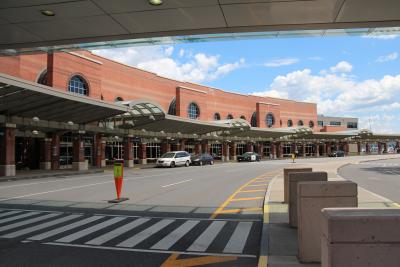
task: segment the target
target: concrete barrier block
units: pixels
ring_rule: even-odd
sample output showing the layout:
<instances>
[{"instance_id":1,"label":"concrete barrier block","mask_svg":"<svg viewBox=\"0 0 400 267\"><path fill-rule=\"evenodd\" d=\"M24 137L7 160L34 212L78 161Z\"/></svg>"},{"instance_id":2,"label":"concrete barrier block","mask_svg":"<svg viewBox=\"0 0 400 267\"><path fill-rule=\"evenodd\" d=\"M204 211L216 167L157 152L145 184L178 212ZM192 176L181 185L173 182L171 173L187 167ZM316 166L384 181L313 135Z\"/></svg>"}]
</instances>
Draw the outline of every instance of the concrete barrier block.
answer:
<instances>
[{"instance_id":1,"label":"concrete barrier block","mask_svg":"<svg viewBox=\"0 0 400 267\"><path fill-rule=\"evenodd\" d=\"M292 172L312 172L312 168L284 168L283 172L284 174L284 203L289 203L289 187L288 174Z\"/></svg>"},{"instance_id":2,"label":"concrete barrier block","mask_svg":"<svg viewBox=\"0 0 400 267\"><path fill-rule=\"evenodd\" d=\"M297 185L299 182L316 181L327 181L328 177L327 172L293 172L288 174L289 184L289 223L291 227L297 227L298 223L297 208Z\"/></svg>"},{"instance_id":3,"label":"concrete barrier block","mask_svg":"<svg viewBox=\"0 0 400 267\"><path fill-rule=\"evenodd\" d=\"M322 232L321 228L322 216L321 210L324 208L333 207L357 207L357 184L349 181L333 181L329 182L298 182L298 232L299 254L299 260L306 263L319 262L321 261L321 238Z\"/></svg>"},{"instance_id":4,"label":"concrete barrier block","mask_svg":"<svg viewBox=\"0 0 400 267\"><path fill-rule=\"evenodd\" d=\"M390 209L388 208L380 209L328 208L322 210L322 218L321 263L321 267L333 267L350 266L354 267L375 266L396 267L400 266L400 209Z\"/></svg>"}]
</instances>

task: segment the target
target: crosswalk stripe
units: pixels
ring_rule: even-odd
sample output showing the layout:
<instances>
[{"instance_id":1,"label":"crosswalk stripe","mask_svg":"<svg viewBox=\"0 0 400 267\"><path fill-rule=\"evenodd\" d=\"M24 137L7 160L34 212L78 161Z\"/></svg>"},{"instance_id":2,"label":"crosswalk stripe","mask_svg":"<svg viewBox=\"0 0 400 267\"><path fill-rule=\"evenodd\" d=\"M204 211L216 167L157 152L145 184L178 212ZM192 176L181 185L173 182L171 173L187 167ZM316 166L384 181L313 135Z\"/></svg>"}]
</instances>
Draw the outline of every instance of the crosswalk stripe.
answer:
<instances>
[{"instance_id":1,"label":"crosswalk stripe","mask_svg":"<svg viewBox=\"0 0 400 267\"><path fill-rule=\"evenodd\" d=\"M77 232L56 240L56 242L69 243L95 232L114 224L126 219L127 218L121 217L115 217L113 218L108 220Z\"/></svg>"},{"instance_id":2,"label":"crosswalk stripe","mask_svg":"<svg viewBox=\"0 0 400 267\"><path fill-rule=\"evenodd\" d=\"M151 219L145 218L140 218L133 221L102 235L91 240L85 243L85 244L92 245L101 245L125 233L137 227L150 220Z\"/></svg>"},{"instance_id":3,"label":"crosswalk stripe","mask_svg":"<svg viewBox=\"0 0 400 267\"><path fill-rule=\"evenodd\" d=\"M11 217L4 219L0 220L0 224L16 220L32 216L37 215L41 212L28 212L30 213L25 213Z\"/></svg>"},{"instance_id":4,"label":"crosswalk stripe","mask_svg":"<svg viewBox=\"0 0 400 267\"><path fill-rule=\"evenodd\" d=\"M226 221L215 221L208 226L208 227L196 240L187 250L190 251L199 251L204 252L210 245L222 229L226 223Z\"/></svg>"},{"instance_id":5,"label":"crosswalk stripe","mask_svg":"<svg viewBox=\"0 0 400 267\"><path fill-rule=\"evenodd\" d=\"M237 226L235 230L227 244L223 252L226 253L242 253L248 237L253 223L251 222L240 222Z\"/></svg>"},{"instance_id":6,"label":"crosswalk stripe","mask_svg":"<svg viewBox=\"0 0 400 267\"><path fill-rule=\"evenodd\" d=\"M56 216L58 216L61 214L54 213L51 213L30 219L15 223L7 225L0 227L0 232L1 232L19 227L33 223L42 221Z\"/></svg>"},{"instance_id":7,"label":"crosswalk stripe","mask_svg":"<svg viewBox=\"0 0 400 267\"><path fill-rule=\"evenodd\" d=\"M157 243L150 248L152 249L166 250L171 247L178 241L186 234L197 225L200 221L188 220L190 221L187 221L179 227L165 237Z\"/></svg>"},{"instance_id":8,"label":"crosswalk stripe","mask_svg":"<svg viewBox=\"0 0 400 267\"><path fill-rule=\"evenodd\" d=\"M6 238L15 238L24 235L40 230L65 222L75 219L82 216L83 215L72 214L74 215L71 215L64 217L45 223L34 226L17 231L1 236L1 237Z\"/></svg>"},{"instance_id":9,"label":"crosswalk stripe","mask_svg":"<svg viewBox=\"0 0 400 267\"><path fill-rule=\"evenodd\" d=\"M33 240L37 241L42 240L55 235L65 232L72 229L77 228L86 224L93 222L102 218L104 218L104 216L94 216L78 221L74 223L58 228L39 234L32 237L29 237L28 240Z\"/></svg>"},{"instance_id":10,"label":"crosswalk stripe","mask_svg":"<svg viewBox=\"0 0 400 267\"><path fill-rule=\"evenodd\" d=\"M133 236L122 242L117 245L119 247L129 247L131 248L135 246L146 239L164 228L176 220L164 219L163 219L152 226Z\"/></svg>"},{"instance_id":11,"label":"crosswalk stripe","mask_svg":"<svg viewBox=\"0 0 400 267\"><path fill-rule=\"evenodd\" d=\"M9 212L5 212L0 214L0 218L15 214L20 213L20 211L7 211Z\"/></svg>"}]
</instances>

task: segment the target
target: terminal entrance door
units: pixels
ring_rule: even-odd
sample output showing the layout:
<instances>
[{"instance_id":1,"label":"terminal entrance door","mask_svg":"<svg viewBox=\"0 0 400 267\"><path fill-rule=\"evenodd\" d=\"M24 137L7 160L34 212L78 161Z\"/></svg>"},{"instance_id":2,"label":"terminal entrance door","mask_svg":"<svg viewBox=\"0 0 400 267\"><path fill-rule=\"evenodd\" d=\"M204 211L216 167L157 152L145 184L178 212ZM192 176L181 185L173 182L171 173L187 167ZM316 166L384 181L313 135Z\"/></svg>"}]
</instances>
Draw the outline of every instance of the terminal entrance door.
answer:
<instances>
[{"instance_id":1,"label":"terminal entrance door","mask_svg":"<svg viewBox=\"0 0 400 267\"><path fill-rule=\"evenodd\" d=\"M72 168L73 156L73 149L72 136L68 135L65 135L60 137L60 169L65 169Z\"/></svg>"},{"instance_id":2,"label":"terminal entrance door","mask_svg":"<svg viewBox=\"0 0 400 267\"><path fill-rule=\"evenodd\" d=\"M214 158L215 159L221 159L222 157L222 144L214 143L212 144L211 145L211 149L210 149L211 154Z\"/></svg>"},{"instance_id":3,"label":"terminal entrance door","mask_svg":"<svg viewBox=\"0 0 400 267\"><path fill-rule=\"evenodd\" d=\"M38 155L40 154L40 145L39 138L16 137L15 144L15 161L17 170L30 170L39 169L40 165L39 159Z\"/></svg>"}]
</instances>

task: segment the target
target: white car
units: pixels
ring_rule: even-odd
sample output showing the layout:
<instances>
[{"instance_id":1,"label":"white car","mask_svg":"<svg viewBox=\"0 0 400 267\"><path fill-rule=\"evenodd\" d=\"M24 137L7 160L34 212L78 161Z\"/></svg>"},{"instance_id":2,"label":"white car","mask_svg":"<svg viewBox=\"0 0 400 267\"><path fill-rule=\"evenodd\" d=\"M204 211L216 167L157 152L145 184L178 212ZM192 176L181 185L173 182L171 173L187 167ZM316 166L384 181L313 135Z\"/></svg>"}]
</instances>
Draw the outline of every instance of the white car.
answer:
<instances>
[{"instance_id":1,"label":"white car","mask_svg":"<svg viewBox=\"0 0 400 267\"><path fill-rule=\"evenodd\" d=\"M189 166L191 162L190 155L188 152L184 151L171 151L173 152L168 152L164 154L157 160L156 165L156 166L161 167L167 167L184 166L189 167Z\"/></svg>"}]
</instances>

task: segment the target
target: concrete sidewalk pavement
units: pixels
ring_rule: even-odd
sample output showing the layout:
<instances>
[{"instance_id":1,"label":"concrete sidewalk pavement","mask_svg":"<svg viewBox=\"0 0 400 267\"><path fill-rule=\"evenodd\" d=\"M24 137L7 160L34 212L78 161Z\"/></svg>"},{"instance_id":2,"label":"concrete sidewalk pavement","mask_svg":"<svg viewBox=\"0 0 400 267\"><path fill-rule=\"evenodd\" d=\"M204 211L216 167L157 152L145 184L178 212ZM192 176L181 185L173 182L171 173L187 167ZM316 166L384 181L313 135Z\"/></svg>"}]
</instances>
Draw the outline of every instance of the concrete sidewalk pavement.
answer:
<instances>
[{"instance_id":1,"label":"concrete sidewalk pavement","mask_svg":"<svg viewBox=\"0 0 400 267\"><path fill-rule=\"evenodd\" d=\"M298 242L297 229L289 227L288 205L283 203L284 199L284 188L283 171L273 179L269 185L267 193L265 197L264 210L264 222L260 252L259 267L263 266L274 267L316 267L321 264L301 264L298 260ZM312 167L314 171L323 171L328 172L328 181L339 181L344 179L337 174L337 170L341 167L348 164L355 164L366 161L349 157L348 159L337 161L330 161L319 163L308 163L294 164L293 167L300 168ZM358 187L358 203L359 207L367 207L371 208L384 207L399 207L399 205L388 199L371 192L361 187ZM400 155L377 155L368 157L367 161L372 161L397 158L400 158Z\"/></svg>"}]
</instances>

